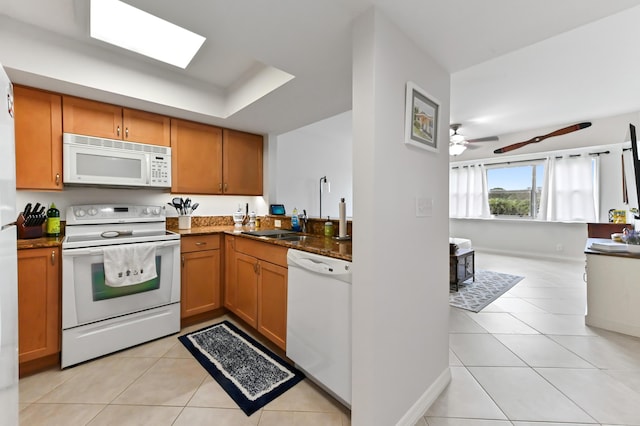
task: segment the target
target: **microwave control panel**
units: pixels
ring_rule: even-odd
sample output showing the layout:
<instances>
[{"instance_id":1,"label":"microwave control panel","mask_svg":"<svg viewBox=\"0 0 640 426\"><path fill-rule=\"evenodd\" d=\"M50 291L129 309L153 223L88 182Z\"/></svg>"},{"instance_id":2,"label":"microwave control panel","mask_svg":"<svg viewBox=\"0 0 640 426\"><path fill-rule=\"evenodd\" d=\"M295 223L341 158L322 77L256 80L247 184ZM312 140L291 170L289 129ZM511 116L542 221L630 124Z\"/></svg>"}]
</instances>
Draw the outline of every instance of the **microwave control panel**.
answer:
<instances>
[{"instance_id":1,"label":"microwave control panel","mask_svg":"<svg viewBox=\"0 0 640 426\"><path fill-rule=\"evenodd\" d=\"M155 155L152 154L150 160L150 184L153 186L171 186L171 156Z\"/></svg>"}]
</instances>

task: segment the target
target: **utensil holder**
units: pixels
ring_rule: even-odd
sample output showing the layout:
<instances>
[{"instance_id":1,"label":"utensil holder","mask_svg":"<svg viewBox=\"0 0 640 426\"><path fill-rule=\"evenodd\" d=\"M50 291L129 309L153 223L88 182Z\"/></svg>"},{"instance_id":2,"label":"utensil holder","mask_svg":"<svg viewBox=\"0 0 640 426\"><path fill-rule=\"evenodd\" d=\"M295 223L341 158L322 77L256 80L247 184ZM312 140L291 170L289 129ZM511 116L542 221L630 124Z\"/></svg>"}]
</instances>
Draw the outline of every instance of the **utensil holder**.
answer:
<instances>
[{"instance_id":1,"label":"utensil holder","mask_svg":"<svg viewBox=\"0 0 640 426\"><path fill-rule=\"evenodd\" d=\"M25 239L38 238L43 237L43 233L44 223L39 225L31 226L25 226L25 218L21 212L16 222L18 235L18 239Z\"/></svg>"},{"instance_id":2,"label":"utensil holder","mask_svg":"<svg viewBox=\"0 0 640 426\"><path fill-rule=\"evenodd\" d=\"M187 216L183 215L178 217L178 228L181 229L191 229L191 216Z\"/></svg>"}]
</instances>

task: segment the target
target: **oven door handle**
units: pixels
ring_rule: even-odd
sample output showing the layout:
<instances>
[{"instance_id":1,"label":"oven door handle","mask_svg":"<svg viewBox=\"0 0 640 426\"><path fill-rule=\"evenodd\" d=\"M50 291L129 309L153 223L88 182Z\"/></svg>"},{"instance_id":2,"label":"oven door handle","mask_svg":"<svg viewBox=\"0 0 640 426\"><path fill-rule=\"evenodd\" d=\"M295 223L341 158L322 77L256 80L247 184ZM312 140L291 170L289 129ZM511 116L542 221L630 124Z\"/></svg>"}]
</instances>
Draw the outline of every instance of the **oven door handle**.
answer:
<instances>
[{"instance_id":1,"label":"oven door handle","mask_svg":"<svg viewBox=\"0 0 640 426\"><path fill-rule=\"evenodd\" d=\"M89 248L85 248L67 249L62 251L62 256L72 256L95 255L99 255L103 254L103 247L93 247ZM173 246L179 246L181 240L170 240L168 241L162 241L155 244L156 249Z\"/></svg>"}]
</instances>

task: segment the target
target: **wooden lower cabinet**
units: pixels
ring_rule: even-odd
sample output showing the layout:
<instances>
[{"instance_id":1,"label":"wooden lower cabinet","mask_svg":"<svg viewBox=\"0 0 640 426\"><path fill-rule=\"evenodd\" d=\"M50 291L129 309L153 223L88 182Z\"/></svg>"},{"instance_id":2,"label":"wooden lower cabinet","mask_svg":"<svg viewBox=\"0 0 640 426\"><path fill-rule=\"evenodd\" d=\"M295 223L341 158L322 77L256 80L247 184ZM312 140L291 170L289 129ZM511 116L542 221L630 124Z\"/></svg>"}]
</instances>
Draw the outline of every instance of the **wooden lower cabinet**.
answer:
<instances>
[{"instance_id":1,"label":"wooden lower cabinet","mask_svg":"<svg viewBox=\"0 0 640 426\"><path fill-rule=\"evenodd\" d=\"M19 344L19 361L22 371L24 363L32 362L59 353L61 348L61 323L60 248L52 248L18 249L18 322Z\"/></svg>"},{"instance_id":2,"label":"wooden lower cabinet","mask_svg":"<svg viewBox=\"0 0 640 426\"><path fill-rule=\"evenodd\" d=\"M254 257L241 253L236 253L235 268L236 281L235 290L235 313L252 327L257 328L258 324L258 272L258 259Z\"/></svg>"},{"instance_id":3,"label":"wooden lower cabinet","mask_svg":"<svg viewBox=\"0 0 640 426\"><path fill-rule=\"evenodd\" d=\"M235 247L235 236L225 234L224 239L224 307L232 311L235 309L235 263L236 256Z\"/></svg>"},{"instance_id":4,"label":"wooden lower cabinet","mask_svg":"<svg viewBox=\"0 0 640 426\"><path fill-rule=\"evenodd\" d=\"M286 248L240 237L234 239L232 258L226 258L227 265L231 267L232 271L226 274L226 283L225 306L248 324L256 329L263 335L282 349L286 349L287 286Z\"/></svg>"},{"instance_id":5,"label":"wooden lower cabinet","mask_svg":"<svg viewBox=\"0 0 640 426\"><path fill-rule=\"evenodd\" d=\"M221 259L219 235L208 235L204 236L183 236L181 240L181 320L198 315L205 314L221 307L221 289L220 285L221 273L220 263Z\"/></svg>"},{"instance_id":6,"label":"wooden lower cabinet","mask_svg":"<svg viewBox=\"0 0 640 426\"><path fill-rule=\"evenodd\" d=\"M286 350L287 301L287 281L288 269L284 267L266 262L260 262L258 286L258 331L281 348Z\"/></svg>"}]
</instances>

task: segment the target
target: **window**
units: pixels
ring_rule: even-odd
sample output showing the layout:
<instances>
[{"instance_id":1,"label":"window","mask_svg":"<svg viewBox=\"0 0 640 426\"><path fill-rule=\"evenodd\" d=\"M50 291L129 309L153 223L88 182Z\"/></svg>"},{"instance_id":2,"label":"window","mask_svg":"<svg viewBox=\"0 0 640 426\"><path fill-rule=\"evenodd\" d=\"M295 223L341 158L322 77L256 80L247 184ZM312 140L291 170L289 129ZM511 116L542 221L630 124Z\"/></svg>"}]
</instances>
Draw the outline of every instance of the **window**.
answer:
<instances>
[{"instance_id":1,"label":"window","mask_svg":"<svg viewBox=\"0 0 640 426\"><path fill-rule=\"evenodd\" d=\"M489 205L491 214L497 216L512 216L536 218L539 210L544 176L544 161L521 163L511 166L487 166L487 182L489 190Z\"/></svg>"}]
</instances>

